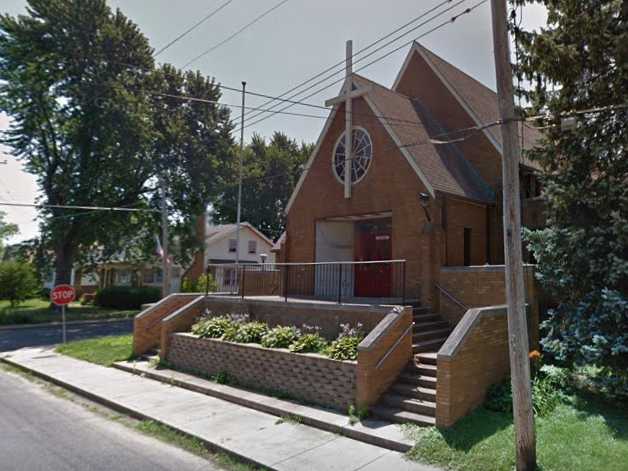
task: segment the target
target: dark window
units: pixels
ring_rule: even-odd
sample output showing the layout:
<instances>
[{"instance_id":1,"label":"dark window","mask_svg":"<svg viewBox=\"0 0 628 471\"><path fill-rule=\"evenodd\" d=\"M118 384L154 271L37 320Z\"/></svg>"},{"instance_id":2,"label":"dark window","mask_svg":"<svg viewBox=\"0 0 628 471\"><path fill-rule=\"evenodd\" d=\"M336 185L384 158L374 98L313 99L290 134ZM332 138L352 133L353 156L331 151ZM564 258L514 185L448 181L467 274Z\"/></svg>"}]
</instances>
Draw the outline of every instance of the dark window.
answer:
<instances>
[{"instance_id":1,"label":"dark window","mask_svg":"<svg viewBox=\"0 0 628 471\"><path fill-rule=\"evenodd\" d=\"M251 254L256 254L257 250L257 241L255 240L249 240L248 243L248 253Z\"/></svg>"},{"instance_id":2,"label":"dark window","mask_svg":"<svg viewBox=\"0 0 628 471\"><path fill-rule=\"evenodd\" d=\"M229 246L228 248L229 252L236 252L237 242L237 240L235 239L230 239L229 242Z\"/></svg>"},{"instance_id":3,"label":"dark window","mask_svg":"<svg viewBox=\"0 0 628 471\"><path fill-rule=\"evenodd\" d=\"M464 259L463 263L466 267L471 265L471 228L464 228Z\"/></svg>"}]
</instances>

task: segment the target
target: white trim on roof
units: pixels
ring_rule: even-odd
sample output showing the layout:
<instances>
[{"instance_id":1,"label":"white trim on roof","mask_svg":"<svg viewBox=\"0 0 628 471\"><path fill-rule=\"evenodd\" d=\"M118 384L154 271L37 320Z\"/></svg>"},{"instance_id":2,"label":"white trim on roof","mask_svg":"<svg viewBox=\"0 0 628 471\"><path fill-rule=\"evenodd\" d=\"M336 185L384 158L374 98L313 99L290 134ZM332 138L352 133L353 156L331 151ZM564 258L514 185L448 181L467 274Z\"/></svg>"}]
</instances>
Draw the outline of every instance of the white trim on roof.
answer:
<instances>
[{"instance_id":1,"label":"white trim on roof","mask_svg":"<svg viewBox=\"0 0 628 471\"><path fill-rule=\"evenodd\" d=\"M335 105L331 111L320 134L315 147L308 160L305 167L285 208L284 213L287 215L298 193L299 192L313 162L319 151L325 135L326 135L335 117L337 111L338 105Z\"/></svg>"},{"instance_id":2,"label":"white trim on roof","mask_svg":"<svg viewBox=\"0 0 628 471\"><path fill-rule=\"evenodd\" d=\"M397 88L400 81L410 63L412 56L414 52L418 53L430 67L432 71L459 103L467 114L468 114L476 126L479 127L487 123L482 123L475 113L466 102L426 55L423 52L419 44L415 42L407 55L402 68L399 72L393 85L392 90L397 91ZM481 130L502 157L503 153L502 147L489 130L485 128Z\"/></svg>"},{"instance_id":3,"label":"white trim on roof","mask_svg":"<svg viewBox=\"0 0 628 471\"><path fill-rule=\"evenodd\" d=\"M228 229L222 230L207 237L205 242L212 246L215 243L236 232L237 228L234 223L233 226ZM265 242L272 247L274 243L254 226L247 222L242 222L240 227L248 229L263 240Z\"/></svg>"}]
</instances>

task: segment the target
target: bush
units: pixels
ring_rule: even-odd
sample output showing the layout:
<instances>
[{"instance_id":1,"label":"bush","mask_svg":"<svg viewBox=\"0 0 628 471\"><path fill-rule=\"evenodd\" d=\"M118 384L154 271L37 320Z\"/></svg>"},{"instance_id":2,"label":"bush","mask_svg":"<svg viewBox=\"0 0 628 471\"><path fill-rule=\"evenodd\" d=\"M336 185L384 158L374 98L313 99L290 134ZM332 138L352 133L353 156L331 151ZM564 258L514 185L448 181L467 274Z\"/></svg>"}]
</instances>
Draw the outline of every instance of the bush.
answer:
<instances>
[{"instance_id":1,"label":"bush","mask_svg":"<svg viewBox=\"0 0 628 471\"><path fill-rule=\"evenodd\" d=\"M192 333L202 338L222 338L227 333L237 330L237 326L229 316L218 316L216 317L202 318L192 326Z\"/></svg>"},{"instance_id":2,"label":"bush","mask_svg":"<svg viewBox=\"0 0 628 471\"><path fill-rule=\"evenodd\" d=\"M98 306L117 309L139 309L144 304L158 301L161 297L161 292L159 288L153 287L108 287L97 291L94 302Z\"/></svg>"},{"instance_id":3,"label":"bush","mask_svg":"<svg viewBox=\"0 0 628 471\"><path fill-rule=\"evenodd\" d=\"M303 335L289 346L289 351L297 353L317 353L323 351L327 345L326 340L317 333L309 333Z\"/></svg>"},{"instance_id":4,"label":"bush","mask_svg":"<svg viewBox=\"0 0 628 471\"><path fill-rule=\"evenodd\" d=\"M569 374L563 369L548 365L544 365L540 369L538 374L532 382L533 407L535 414L541 417L546 416L553 412L558 405L566 401L567 397L563 389L568 388L569 378ZM512 414L513 410L512 403L512 392L510 379L501 383L493 385L489 388L484 406L490 410L505 413Z\"/></svg>"},{"instance_id":5,"label":"bush","mask_svg":"<svg viewBox=\"0 0 628 471\"><path fill-rule=\"evenodd\" d=\"M38 284L33 268L29 265L24 263L14 261L0 262L0 299L9 301L12 307L14 307L23 301L36 295Z\"/></svg>"},{"instance_id":6,"label":"bush","mask_svg":"<svg viewBox=\"0 0 628 471\"><path fill-rule=\"evenodd\" d=\"M301 334L300 330L293 326L278 326L269 330L261 339L261 345L268 348L287 348L300 338Z\"/></svg>"},{"instance_id":7,"label":"bush","mask_svg":"<svg viewBox=\"0 0 628 471\"><path fill-rule=\"evenodd\" d=\"M196 280L192 280L188 278L184 278L182 282L181 291L187 293L203 293L207 290L209 292L215 292L218 290L218 286L215 280L211 274L203 274Z\"/></svg>"},{"instance_id":8,"label":"bush","mask_svg":"<svg viewBox=\"0 0 628 471\"><path fill-rule=\"evenodd\" d=\"M250 322L242 324L236 324L236 328L232 331L227 331L223 339L229 341L240 343L261 343L263 337L268 331L268 327L266 323L260 322Z\"/></svg>"},{"instance_id":9,"label":"bush","mask_svg":"<svg viewBox=\"0 0 628 471\"><path fill-rule=\"evenodd\" d=\"M331 358L337 360L357 360L357 352L358 346L362 339L356 336L344 336L334 341L326 348L324 353Z\"/></svg>"}]
</instances>

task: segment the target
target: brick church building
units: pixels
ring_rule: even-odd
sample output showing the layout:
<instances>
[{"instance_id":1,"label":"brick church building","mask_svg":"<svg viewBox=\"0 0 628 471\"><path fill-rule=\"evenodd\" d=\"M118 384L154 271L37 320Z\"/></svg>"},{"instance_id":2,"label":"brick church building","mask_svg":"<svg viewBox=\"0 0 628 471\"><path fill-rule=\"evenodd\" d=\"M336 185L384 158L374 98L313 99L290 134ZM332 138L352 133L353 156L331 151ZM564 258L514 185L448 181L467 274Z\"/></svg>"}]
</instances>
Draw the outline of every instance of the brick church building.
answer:
<instances>
[{"instance_id":1,"label":"brick church building","mask_svg":"<svg viewBox=\"0 0 628 471\"><path fill-rule=\"evenodd\" d=\"M350 96L353 158L348 162L345 155L346 101L340 99L335 102L312 154L288 204L286 233L281 238L278 261L299 263L308 262L359 261L406 259L405 288L408 297L429 304L435 302L442 267L503 264L501 173L502 140L499 126L493 124L499 119L496 93L416 42L411 48L392 87L385 87L353 73L343 86L342 95ZM520 164L524 223L537 216L526 213L526 202L539 195L535 163L524 159ZM363 279L354 279L352 288L362 296L386 297L387 283L369 284ZM537 131L524 124L519 127L524 150L531 148L540 137ZM344 168L351 166L350 185L345 182Z\"/></svg>"}]
</instances>

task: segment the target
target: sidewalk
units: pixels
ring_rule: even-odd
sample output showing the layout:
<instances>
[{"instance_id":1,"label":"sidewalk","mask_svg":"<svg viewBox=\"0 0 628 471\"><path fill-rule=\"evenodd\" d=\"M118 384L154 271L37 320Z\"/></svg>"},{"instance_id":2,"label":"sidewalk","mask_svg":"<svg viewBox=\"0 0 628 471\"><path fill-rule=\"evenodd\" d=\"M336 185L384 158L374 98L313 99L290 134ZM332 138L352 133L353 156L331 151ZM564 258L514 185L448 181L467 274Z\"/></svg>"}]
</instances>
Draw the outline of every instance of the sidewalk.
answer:
<instances>
[{"instance_id":1,"label":"sidewalk","mask_svg":"<svg viewBox=\"0 0 628 471\"><path fill-rule=\"evenodd\" d=\"M275 416L201 394L121 371L85 362L57 354L50 349L30 348L7 353L0 356L5 362L15 365L96 401L136 417L157 421L179 431L196 437L211 447L237 456L245 460L277 471L324 470L353 471L438 471L434 468L406 460L403 454L303 425L279 419Z\"/></svg>"}]
</instances>

